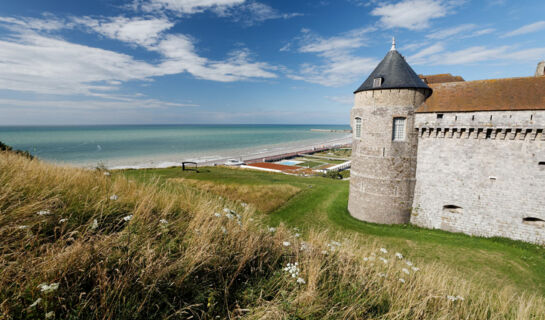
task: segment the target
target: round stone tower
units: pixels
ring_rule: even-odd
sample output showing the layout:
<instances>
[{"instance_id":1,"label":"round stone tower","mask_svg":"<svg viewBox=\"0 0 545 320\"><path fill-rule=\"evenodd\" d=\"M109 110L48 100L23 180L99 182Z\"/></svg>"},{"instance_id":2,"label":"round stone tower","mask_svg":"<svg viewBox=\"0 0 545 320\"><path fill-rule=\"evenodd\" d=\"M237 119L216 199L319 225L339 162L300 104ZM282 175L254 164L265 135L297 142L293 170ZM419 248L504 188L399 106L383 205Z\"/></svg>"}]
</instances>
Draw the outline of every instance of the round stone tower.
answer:
<instances>
[{"instance_id":1,"label":"round stone tower","mask_svg":"<svg viewBox=\"0 0 545 320\"><path fill-rule=\"evenodd\" d=\"M394 39L392 48L363 84L355 92L355 102L351 114L351 125L353 129L353 145L348 209L351 215L358 219L370 222L386 224L409 223L414 190L415 181L417 146L417 134L414 128L414 111L431 95L432 91L418 76L396 49Z\"/></svg>"}]
</instances>

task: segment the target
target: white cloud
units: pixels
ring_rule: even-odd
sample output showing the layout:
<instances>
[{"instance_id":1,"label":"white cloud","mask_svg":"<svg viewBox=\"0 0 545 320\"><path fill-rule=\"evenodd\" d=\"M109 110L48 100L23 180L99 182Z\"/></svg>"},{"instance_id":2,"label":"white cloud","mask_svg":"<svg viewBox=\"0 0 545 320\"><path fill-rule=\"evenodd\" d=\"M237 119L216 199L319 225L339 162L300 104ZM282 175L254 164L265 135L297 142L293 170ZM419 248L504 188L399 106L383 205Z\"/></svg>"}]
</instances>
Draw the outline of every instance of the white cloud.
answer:
<instances>
[{"instance_id":1,"label":"white cloud","mask_svg":"<svg viewBox=\"0 0 545 320\"><path fill-rule=\"evenodd\" d=\"M464 1L425 0L403 0L394 4L386 3L382 3L376 8L371 11L372 15L380 17L380 22L387 28L406 28L412 30L421 30L429 27L430 20L443 17L453 12L453 8L463 3Z\"/></svg>"},{"instance_id":2,"label":"white cloud","mask_svg":"<svg viewBox=\"0 0 545 320\"><path fill-rule=\"evenodd\" d=\"M214 11L220 16L227 17L232 17L236 21L240 21L249 26L268 20L277 19L288 19L304 15L300 13L282 13L279 11L266 4L255 2L247 2L239 6L223 7L216 8Z\"/></svg>"},{"instance_id":3,"label":"white cloud","mask_svg":"<svg viewBox=\"0 0 545 320\"><path fill-rule=\"evenodd\" d=\"M427 35L426 37L430 39L443 39L451 37L457 35L461 33L468 33L473 30L477 27L475 24L465 24L445 29L434 32Z\"/></svg>"},{"instance_id":4,"label":"white cloud","mask_svg":"<svg viewBox=\"0 0 545 320\"><path fill-rule=\"evenodd\" d=\"M506 33L503 37L509 37L521 35L536 32L541 30L545 28L545 21L539 21L534 23L526 25L510 32Z\"/></svg>"},{"instance_id":5,"label":"white cloud","mask_svg":"<svg viewBox=\"0 0 545 320\"><path fill-rule=\"evenodd\" d=\"M30 33L26 33L12 36L12 41L0 40L0 88L21 91L30 91L48 94L80 94L91 95L101 92L115 90L117 86L105 83L107 81L125 81L139 79L146 79L151 76L159 74L157 68L147 63L135 60L130 56L106 50L71 43L58 39Z\"/></svg>"},{"instance_id":6,"label":"white cloud","mask_svg":"<svg viewBox=\"0 0 545 320\"><path fill-rule=\"evenodd\" d=\"M407 61L411 64L421 64L427 62L430 57L436 54L444 51L444 47L442 44L438 43L427 47L415 54L407 58Z\"/></svg>"},{"instance_id":7,"label":"white cloud","mask_svg":"<svg viewBox=\"0 0 545 320\"><path fill-rule=\"evenodd\" d=\"M128 110L141 109L157 109L189 107L197 107L200 105L194 104L178 103L158 100L156 99L127 99L123 101L113 100L88 100L30 100L8 99L0 99L0 108L37 108L60 109L98 110L106 110L108 111L130 109Z\"/></svg>"},{"instance_id":8,"label":"white cloud","mask_svg":"<svg viewBox=\"0 0 545 320\"><path fill-rule=\"evenodd\" d=\"M161 69L168 70L175 73L186 71L198 78L203 79L225 82L250 79L251 78L276 78L275 74L267 70L275 69L266 63L256 62L251 62L248 50L239 50L230 53L229 58L224 61L211 61L198 55L195 51L193 43L189 37L182 35L169 35L159 43L154 49L168 59L160 65Z\"/></svg>"},{"instance_id":9,"label":"white cloud","mask_svg":"<svg viewBox=\"0 0 545 320\"><path fill-rule=\"evenodd\" d=\"M129 28L120 27L124 18L116 18L109 22L93 24L88 21L85 25L108 37L136 44L145 45L147 49L159 53L161 57L156 64L138 60L128 55L98 48L72 43L59 38L40 34L28 28L15 31L0 41L0 88L12 90L49 94L109 96L118 89L123 82L134 80L150 80L154 77L187 72L200 79L226 82L259 78L273 78L277 76L272 72L275 68L263 62L255 62L251 59L249 51L244 49L230 53L226 59L217 61L208 59L197 54L192 39L184 35L162 35L162 31L170 27L166 20L145 20L131 19L126 21ZM135 31L150 25L154 27L139 34ZM24 24L25 20L15 20L19 27Z\"/></svg>"},{"instance_id":10,"label":"white cloud","mask_svg":"<svg viewBox=\"0 0 545 320\"><path fill-rule=\"evenodd\" d=\"M119 40L124 42L135 43L142 46L148 46L157 42L162 32L167 30L174 26L174 23L170 22L167 18L128 18L121 16L100 20L87 17L81 18L74 18L74 21L80 24L88 27L101 34L110 38Z\"/></svg>"},{"instance_id":11,"label":"white cloud","mask_svg":"<svg viewBox=\"0 0 545 320\"><path fill-rule=\"evenodd\" d=\"M299 50L300 52L321 53L328 55L335 55L340 51L344 51L348 49L352 49L359 48L366 45L367 38L366 36L369 32L375 30L371 28L365 28L353 30L343 35L324 38L314 35L309 32L303 32L305 35L302 40L302 44Z\"/></svg>"},{"instance_id":12,"label":"white cloud","mask_svg":"<svg viewBox=\"0 0 545 320\"><path fill-rule=\"evenodd\" d=\"M188 14L192 14L202 12L209 9L221 10L244 3L246 0L135 0L133 6L148 12L157 11L169 11L179 15Z\"/></svg>"},{"instance_id":13,"label":"white cloud","mask_svg":"<svg viewBox=\"0 0 545 320\"><path fill-rule=\"evenodd\" d=\"M372 28L363 28L354 30L340 35L327 38L314 34L309 30L305 29L302 30L302 36L296 39L298 43L298 51L302 53L312 53L317 55L325 61L321 65L311 64L302 64L297 73L288 73L288 77L297 80L301 80L326 86L338 86L350 83L360 78L362 75L372 71L378 62L375 58L359 57L352 54L353 50L367 45L367 34L375 29Z\"/></svg>"},{"instance_id":14,"label":"white cloud","mask_svg":"<svg viewBox=\"0 0 545 320\"><path fill-rule=\"evenodd\" d=\"M19 18L11 17L0 17L0 24L7 28L11 30L24 30L47 31L54 31L72 27L72 24L68 23L62 19L57 18L46 14L44 19L39 18L17 17Z\"/></svg>"},{"instance_id":15,"label":"white cloud","mask_svg":"<svg viewBox=\"0 0 545 320\"><path fill-rule=\"evenodd\" d=\"M520 50L513 46L488 47L482 46L476 46L454 51L446 51L442 44L435 44L424 49L418 53L408 58L409 63L420 65L464 65L487 62L510 61L524 61L539 60L545 53L545 48L535 48Z\"/></svg>"}]
</instances>

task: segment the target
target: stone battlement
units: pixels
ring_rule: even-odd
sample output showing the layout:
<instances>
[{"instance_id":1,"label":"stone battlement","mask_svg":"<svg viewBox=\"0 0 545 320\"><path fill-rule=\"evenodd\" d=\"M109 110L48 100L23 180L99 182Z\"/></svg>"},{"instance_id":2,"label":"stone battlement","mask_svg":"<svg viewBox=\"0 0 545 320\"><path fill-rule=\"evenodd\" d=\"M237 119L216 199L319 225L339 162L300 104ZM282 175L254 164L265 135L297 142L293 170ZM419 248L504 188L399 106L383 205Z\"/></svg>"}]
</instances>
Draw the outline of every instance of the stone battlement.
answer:
<instances>
[{"instance_id":1,"label":"stone battlement","mask_svg":"<svg viewBox=\"0 0 545 320\"><path fill-rule=\"evenodd\" d=\"M417 129L419 138L440 138L463 139L481 139L504 140L527 140L534 141L536 140L545 141L544 128L519 128L515 127L505 128L475 127L422 127Z\"/></svg>"}]
</instances>

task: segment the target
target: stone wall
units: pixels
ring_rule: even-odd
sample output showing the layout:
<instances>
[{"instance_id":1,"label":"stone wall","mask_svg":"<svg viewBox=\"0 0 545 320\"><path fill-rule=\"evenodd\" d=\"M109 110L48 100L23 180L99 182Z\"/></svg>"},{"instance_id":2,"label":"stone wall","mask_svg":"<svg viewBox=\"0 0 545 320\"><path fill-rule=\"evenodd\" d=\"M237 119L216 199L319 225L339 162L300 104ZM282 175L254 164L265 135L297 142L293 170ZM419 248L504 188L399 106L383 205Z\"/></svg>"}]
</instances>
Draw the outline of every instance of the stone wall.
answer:
<instances>
[{"instance_id":1,"label":"stone wall","mask_svg":"<svg viewBox=\"0 0 545 320\"><path fill-rule=\"evenodd\" d=\"M545 243L545 129L545 111L515 111L511 112L425 113L415 114L415 128L419 137L415 189L411 222L419 226L488 237L497 236L543 244Z\"/></svg>"},{"instance_id":2,"label":"stone wall","mask_svg":"<svg viewBox=\"0 0 545 320\"><path fill-rule=\"evenodd\" d=\"M416 161L416 150L417 138L414 129L414 111L425 99L425 91L421 89L387 89L359 92L355 96L355 103L351 113L351 123L354 132L349 201L348 208L351 215L361 220L370 222L391 224L398 223L408 223L414 190ZM406 117L405 127L406 135L405 141L392 141L393 117ZM362 121L361 138L356 138L355 117L360 117Z\"/></svg>"}]
</instances>

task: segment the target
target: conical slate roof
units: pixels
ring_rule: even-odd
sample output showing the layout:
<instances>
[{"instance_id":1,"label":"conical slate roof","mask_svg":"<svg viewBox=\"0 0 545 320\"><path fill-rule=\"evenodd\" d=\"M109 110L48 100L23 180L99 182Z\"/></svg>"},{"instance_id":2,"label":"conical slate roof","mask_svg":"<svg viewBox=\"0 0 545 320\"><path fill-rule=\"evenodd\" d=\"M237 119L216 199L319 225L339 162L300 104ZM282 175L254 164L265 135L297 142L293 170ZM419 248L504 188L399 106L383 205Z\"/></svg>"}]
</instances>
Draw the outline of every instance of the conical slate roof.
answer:
<instances>
[{"instance_id":1,"label":"conical slate roof","mask_svg":"<svg viewBox=\"0 0 545 320\"><path fill-rule=\"evenodd\" d=\"M395 49L395 41L392 48L367 79L354 93L371 90L392 89L402 89L417 88L428 89L426 94L429 98L433 90L425 83L422 80L414 71L405 60L403 56ZM381 78L380 85L376 85L375 78Z\"/></svg>"}]
</instances>

